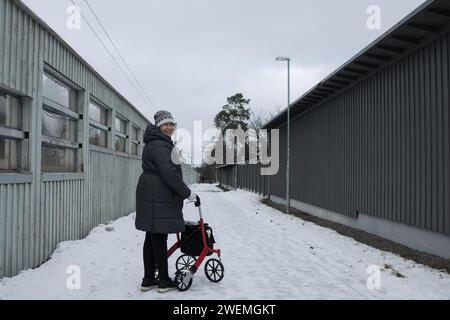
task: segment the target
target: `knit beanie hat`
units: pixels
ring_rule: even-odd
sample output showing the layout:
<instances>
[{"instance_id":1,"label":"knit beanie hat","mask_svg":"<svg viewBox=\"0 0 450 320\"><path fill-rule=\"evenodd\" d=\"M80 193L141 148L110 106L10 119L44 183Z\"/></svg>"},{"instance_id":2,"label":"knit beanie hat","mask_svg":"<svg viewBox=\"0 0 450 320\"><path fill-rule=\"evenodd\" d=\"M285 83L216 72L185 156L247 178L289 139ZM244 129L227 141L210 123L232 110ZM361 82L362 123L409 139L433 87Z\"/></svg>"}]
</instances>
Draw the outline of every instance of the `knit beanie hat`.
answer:
<instances>
[{"instance_id":1,"label":"knit beanie hat","mask_svg":"<svg viewBox=\"0 0 450 320\"><path fill-rule=\"evenodd\" d=\"M170 122L175 124L174 120L170 112L163 110L159 110L161 111L156 112L154 116L155 124L155 126L159 127L161 125L165 123L170 123Z\"/></svg>"}]
</instances>

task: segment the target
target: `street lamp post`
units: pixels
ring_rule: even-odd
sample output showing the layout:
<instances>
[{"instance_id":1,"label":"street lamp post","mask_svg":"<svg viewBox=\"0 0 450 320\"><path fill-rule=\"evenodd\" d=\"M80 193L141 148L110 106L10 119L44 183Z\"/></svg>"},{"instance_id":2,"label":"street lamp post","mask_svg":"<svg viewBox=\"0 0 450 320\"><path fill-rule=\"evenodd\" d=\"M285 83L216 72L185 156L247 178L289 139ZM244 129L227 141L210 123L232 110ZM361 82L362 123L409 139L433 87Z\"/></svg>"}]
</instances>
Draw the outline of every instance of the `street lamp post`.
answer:
<instances>
[{"instance_id":1,"label":"street lamp post","mask_svg":"<svg viewBox=\"0 0 450 320\"><path fill-rule=\"evenodd\" d=\"M287 155L286 166L286 213L289 214L290 210L290 154L290 57L276 57L276 61L287 61L287 81L288 79L287 88L288 99L287 116L287 152L286 157Z\"/></svg>"}]
</instances>

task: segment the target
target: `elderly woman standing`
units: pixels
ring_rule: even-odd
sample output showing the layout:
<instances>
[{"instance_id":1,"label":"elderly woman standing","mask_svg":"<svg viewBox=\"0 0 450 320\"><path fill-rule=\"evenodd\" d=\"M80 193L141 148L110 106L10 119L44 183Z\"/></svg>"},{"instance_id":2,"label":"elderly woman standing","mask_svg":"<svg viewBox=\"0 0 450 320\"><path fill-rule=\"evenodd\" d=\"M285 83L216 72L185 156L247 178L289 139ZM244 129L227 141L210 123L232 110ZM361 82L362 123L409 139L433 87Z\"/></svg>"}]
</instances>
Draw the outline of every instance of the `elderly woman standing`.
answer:
<instances>
[{"instance_id":1,"label":"elderly woman standing","mask_svg":"<svg viewBox=\"0 0 450 320\"><path fill-rule=\"evenodd\" d=\"M182 232L186 229L182 211L184 199L195 200L197 195L190 190L183 181L181 165L172 161L172 151L174 147L171 137L175 128L175 122L170 112L161 110L154 115L155 125L150 124L147 128L144 137L145 145L142 156L142 164L143 172L140 176L136 191L136 218L135 225L137 229L146 232L143 251L144 269L144 276L141 286L142 292L158 287L158 292L165 292L175 289L175 284L168 274L167 241L168 234ZM155 278L155 271L157 267L159 274L159 282ZM174 151L175 156L179 155Z\"/></svg>"}]
</instances>

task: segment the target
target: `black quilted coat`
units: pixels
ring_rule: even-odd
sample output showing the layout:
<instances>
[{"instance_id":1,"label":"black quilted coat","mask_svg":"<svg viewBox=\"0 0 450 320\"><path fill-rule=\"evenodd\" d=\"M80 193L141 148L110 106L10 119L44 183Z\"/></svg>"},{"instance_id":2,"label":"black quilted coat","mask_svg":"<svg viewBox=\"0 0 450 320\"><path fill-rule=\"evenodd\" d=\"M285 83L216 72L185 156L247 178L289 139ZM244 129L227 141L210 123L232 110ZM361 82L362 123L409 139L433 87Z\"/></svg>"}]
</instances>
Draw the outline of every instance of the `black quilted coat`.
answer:
<instances>
[{"instance_id":1,"label":"black quilted coat","mask_svg":"<svg viewBox=\"0 0 450 320\"><path fill-rule=\"evenodd\" d=\"M166 136L160 129L152 124L147 127L144 137L144 141L145 145L142 156L142 164L143 172L140 176L136 191L136 215L135 226L139 230L155 233L165 234L183 232L185 227L182 210L183 206L183 200L189 197L191 191L183 181L181 165L175 164L172 160L171 155L174 145L170 137Z\"/></svg>"}]
</instances>

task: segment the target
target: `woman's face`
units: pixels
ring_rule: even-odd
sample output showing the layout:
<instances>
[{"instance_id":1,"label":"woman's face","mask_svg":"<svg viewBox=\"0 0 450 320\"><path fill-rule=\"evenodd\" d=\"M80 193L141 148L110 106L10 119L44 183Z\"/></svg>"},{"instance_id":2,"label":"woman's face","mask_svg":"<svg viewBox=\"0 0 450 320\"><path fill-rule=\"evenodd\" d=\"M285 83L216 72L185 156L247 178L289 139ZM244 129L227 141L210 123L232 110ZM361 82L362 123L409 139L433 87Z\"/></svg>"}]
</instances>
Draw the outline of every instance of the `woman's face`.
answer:
<instances>
[{"instance_id":1,"label":"woman's face","mask_svg":"<svg viewBox=\"0 0 450 320\"><path fill-rule=\"evenodd\" d=\"M160 130L166 135L170 137L171 137L174 131L175 127L173 123L165 123L160 126Z\"/></svg>"}]
</instances>

